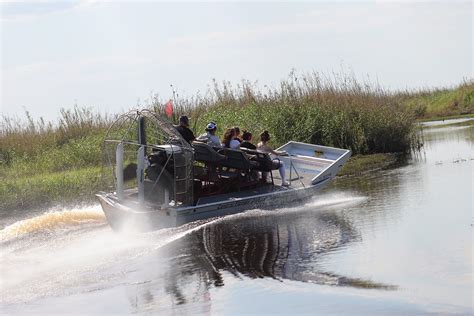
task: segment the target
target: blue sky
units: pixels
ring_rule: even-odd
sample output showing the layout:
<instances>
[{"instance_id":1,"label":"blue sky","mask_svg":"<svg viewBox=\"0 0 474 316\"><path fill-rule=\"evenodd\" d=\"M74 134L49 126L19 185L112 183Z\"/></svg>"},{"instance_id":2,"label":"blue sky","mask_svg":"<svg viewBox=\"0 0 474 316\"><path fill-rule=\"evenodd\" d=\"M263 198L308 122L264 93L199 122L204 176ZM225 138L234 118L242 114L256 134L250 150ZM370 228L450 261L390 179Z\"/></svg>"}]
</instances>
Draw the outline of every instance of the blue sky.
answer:
<instances>
[{"instance_id":1,"label":"blue sky","mask_svg":"<svg viewBox=\"0 0 474 316\"><path fill-rule=\"evenodd\" d=\"M300 72L317 71L327 73L352 70L360 79L368 77L389 89L396 89L451 86L473 77L472 2L421 3L376 1L368 2L212 2L205 3L191 2L124 1L120 2L74 1L31 2L1 2L1 110L2 114L22 116L26 108L34 117L56 118L60 108L69 108L76 104L111 113L118 113L144 102L154 92L164 99L171 97L170 83L183 95L204 94L213 78L237 83L242 79L257 81L261 85L275 86L294 69Z\"/></svg>"}]
</instances>

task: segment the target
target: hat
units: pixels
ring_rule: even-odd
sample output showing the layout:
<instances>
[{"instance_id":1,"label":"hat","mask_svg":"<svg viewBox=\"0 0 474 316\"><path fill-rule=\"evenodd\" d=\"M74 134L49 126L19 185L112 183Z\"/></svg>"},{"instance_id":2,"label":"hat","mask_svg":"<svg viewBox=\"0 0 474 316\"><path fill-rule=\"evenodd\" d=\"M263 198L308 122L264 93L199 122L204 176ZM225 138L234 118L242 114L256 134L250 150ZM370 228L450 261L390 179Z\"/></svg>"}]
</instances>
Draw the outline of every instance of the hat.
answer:
<instances>
[{"instance_id":1,"label":"hat","mask_svg":"<svg viewBox=\"0 0 474 316\"><path fill-rule=\"evenodd\" d=\"M216 129L217 129L217 124L214 122L209 122L206 127L206 131L210 131Z\"/></svg>"},{"instance_id":2,"label":"hat","mask_svg":"<svg viewBox=\"0 0 474 316\"><path fill-rule=\"evenodd\" d=\"M183 117L182 115L179 119L179 122L187 125L189 124L189 120L188 117L183 115Z\"/></svg>"}]
</instances>

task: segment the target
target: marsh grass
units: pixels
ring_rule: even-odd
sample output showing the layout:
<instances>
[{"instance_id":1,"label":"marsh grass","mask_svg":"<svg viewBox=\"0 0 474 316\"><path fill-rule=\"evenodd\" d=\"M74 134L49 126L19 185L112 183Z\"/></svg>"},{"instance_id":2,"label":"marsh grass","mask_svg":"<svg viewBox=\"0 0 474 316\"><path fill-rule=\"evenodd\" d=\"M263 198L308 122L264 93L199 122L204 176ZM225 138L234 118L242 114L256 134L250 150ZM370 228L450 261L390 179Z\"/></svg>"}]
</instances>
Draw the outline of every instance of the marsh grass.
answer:
<instances>
[{"instance_id":1,"label":"marsh grass","mask_svg":"<svg viewBox=\"0 0 474 316\"><path fill-rule=\"evenodd\" d=\"M49 205L61 202L70 202L77 200L91 199L100 188L100 181L101 147L104 132L113 119L111 116L95 114L91 109L75 107L70 110L61 110L58 122L46 122L42 119L34 121L26 111L26 120L22 119L3 116L0 132L0 210Z\"/></svg>"},{"instance_id":2,"label":"marsh grass","mask_svg":"<svg viewBox=\"0 0 474 316\"><path fill-rule=\"evenodd\" d=\"M111 116L96 114L91 109L75 107L71 110L61 110L58 122L46 122L41 118L35 122L26 111L26 120L2 115L2 122L0 130L0 167L12 167L18 171L28 171L51 172L65 170L75 167L93 166L100 162L100 150L97 146L101 143L103 133L113 120Z\"/></svg>"},{"instance_id":3,"label":"marsh grass","mask_svg":"<svg viewBox=\"0 0 474 316\"><path fill-rule=\"evenodd\" d=\"M341 169L338 173L338 177L357 176L362 174L379 170L387 168L398 164L401 159L398 154L390 153L376 153L378 154L366 155L358 155L352 156L348 162Z\"/></svg>"},{"instance_id":4,"label":"marsh grass","mask_svg":"<svg viewBox=\"0 0 474 316\"><path fill-rule=\"evenodd\" d=\"M259 88L256 82L243 81L234 87L231 83L214 81L212 86L204 97L197 96L191 99L178 99L174 120L182 114L190 115L196 134L202 133L207 122L214 121L219 125L218 133L222 134L225 128L235 126L252 131L256 140L263 130L268 130L273 137L272 142L275 147L292 140L351 149L354 153L363 154L382 152L406 152L419 146L415 122L416 116L400 102L400 98L377 85L365 82L361 83L351 76L335 75L331 77L325 77L318 73L311 73L300 76L292 73L288 79L283 81L275 88ZM160 102L152 102L151 106L157 111L163 113L163 108Z\"/></svg>"},{"instance_id":5,"label":"marsh grass","mask_svg":"<svg viewBox=\"0 0 474 316\"><path fill-rule=\"evenodd\" d=\"M13 176L4 177L0 183L0 213L7 210L20 209L53 205L59 203L66 203L80 201L90 201L101 188L101 167L88 167L90 168L73 169L73 170L49 173L34 173L29 175Z\"/></svg>"},{"instance_id":6,"label":"marsh grass","mask_svg":"<svg viewBox=\"0 0 474 316\"><path fill-rule=\"evenodd\" d=\"M414 91L405 91L396 93L395 95L400 101L403 104L420 119L442 118L465 115L474 114L474 79L465 79L462 83L455 87L450 89L446 88L422 89Z\"/></svg>"}]
</instances>

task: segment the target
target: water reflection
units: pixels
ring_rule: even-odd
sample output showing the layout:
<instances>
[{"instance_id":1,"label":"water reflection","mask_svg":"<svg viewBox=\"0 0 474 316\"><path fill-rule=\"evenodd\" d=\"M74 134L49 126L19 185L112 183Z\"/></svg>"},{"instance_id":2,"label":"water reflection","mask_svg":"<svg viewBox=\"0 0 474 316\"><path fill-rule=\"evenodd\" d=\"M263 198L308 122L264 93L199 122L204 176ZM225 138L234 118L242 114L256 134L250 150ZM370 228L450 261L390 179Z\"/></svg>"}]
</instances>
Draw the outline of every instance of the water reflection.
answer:
<instances>
[{"instance_id":1,"label":"water reflection","mask_svg":"<svg viewBox=\"0 0 474 316\"><path fill-rule=\"evenodd\" d=\"M376 283L371 281L347 277L324 271L318 265L318 261L326 254L340 250L352 242L359 240L359 236L351 224L341 215L334 213L325 213L313 214L309 213L301 215L271 216L244 219L209 226L196 233L196 238L214 271L227 271L238 277L261 278L268 277L282 281L286 279L296 281L329 285L384 289L393 289L393 286Z\"/></svg>"},{"instance_id":2,"label":"water reflection","mask_svg":"<svg viewBox=\"0 0 474 316\"><path fill-rule=\"evenodd\" d=\"M211 300L210 289L224 287L230 276L238 280L266 278L272 279L276 282L295 281L324 285L383 290L395 290L397 286L337 274L324 269L319 263L324 256L342 250L351 243L360 241L360 236L354 227L342 214L321 210L316 213L309 208L280 213L251 216L246 215L206 226L178 241L167 250L168 261L164 272L160 276L150 274L141 282L129 287L129 299L136 311L157 310L167 305L172 309L194 309L199 308L201 312L209 309ZM157 255L163 256L162 251Z\"/></svg>"}]
</instances>

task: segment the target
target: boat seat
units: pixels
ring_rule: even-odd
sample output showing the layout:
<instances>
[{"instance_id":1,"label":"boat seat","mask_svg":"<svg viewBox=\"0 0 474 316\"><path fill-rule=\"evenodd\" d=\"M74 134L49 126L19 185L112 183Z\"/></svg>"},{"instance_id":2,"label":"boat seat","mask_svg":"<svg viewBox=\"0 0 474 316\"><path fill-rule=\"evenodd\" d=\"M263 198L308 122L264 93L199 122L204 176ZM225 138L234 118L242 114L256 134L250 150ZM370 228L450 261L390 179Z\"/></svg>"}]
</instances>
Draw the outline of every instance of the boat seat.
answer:
<instances>
[{"instance_id":1,"label":"boat seat","mask_svg":"<svg viewBox=\"0 0 474 316\"><path fill-rule=\"evenodd\" d=\"M268 153L261 152L261 151L244 148L241 148L242 151L248 155L252 157L252 161L257 163L255 167L252 169L264 172L271 172L272 170L276 170L280 167L279 166L273 162L272 158L270 157Z\"/></svg>"},{"instance_id":2,"label":"boat seat","mask_svg":"<svg viewBox=\"0 0 474 316\"><path fill-rule=\"evenodd\" d=\"M204 143L195 141L191 143L194 150L194 160L206 163L217 163L223 160L227 158L223 155L217 152L210 146Z\"/></svg>"},{"instance_id":3,"label":"boat seat","mask_svg":"<svg viewBox=\"0 0 474 316\"><path fill-rule=\"evenodd\" d=\"M256 168L258 165L258 163L254 161L250 161L247 157L241 150L237 149L224 148L219 150L219 153L225 155L226 159L219 162L219 165L225 167L232 168L240 170L248 170Z\"/></svg>"},{"instance_id":4,"label":"boat seat","mask_svg":"<svg viewBox=\"0 0 474 316\"><path fill-rule=\"evenodd\" d=\"M235 179L239 177L239 174L238 174L234 172L222 171L219 173L219 177L222 179L227 179L227 180L231 179Z\"/></svg>"}]
</instances>

